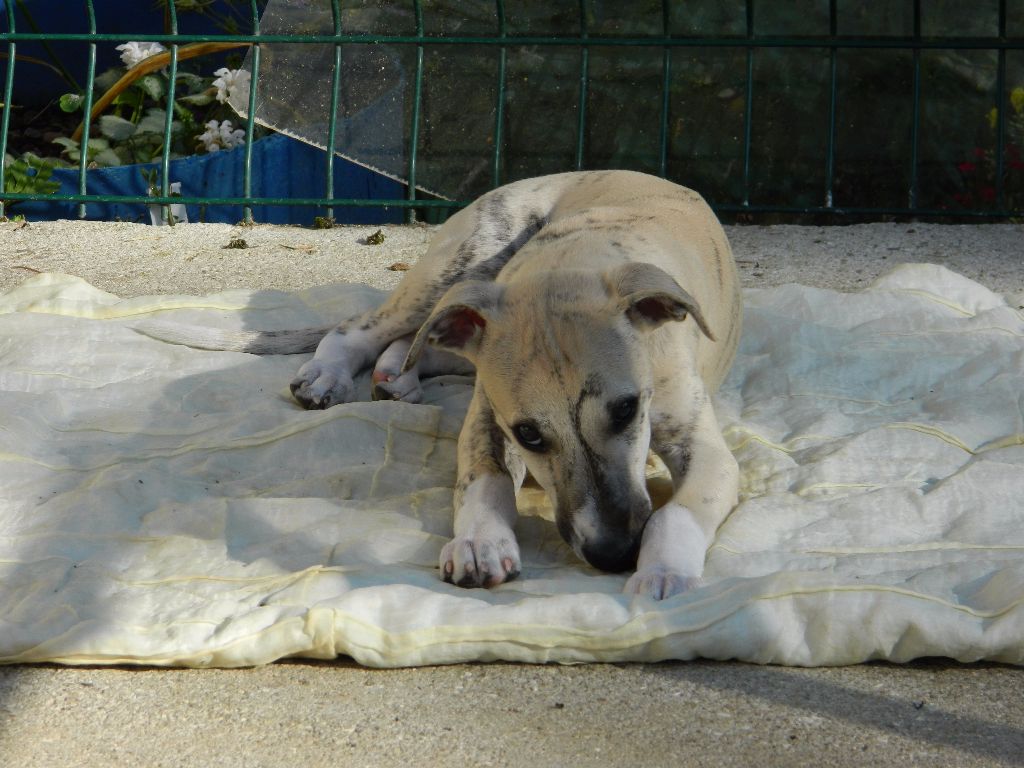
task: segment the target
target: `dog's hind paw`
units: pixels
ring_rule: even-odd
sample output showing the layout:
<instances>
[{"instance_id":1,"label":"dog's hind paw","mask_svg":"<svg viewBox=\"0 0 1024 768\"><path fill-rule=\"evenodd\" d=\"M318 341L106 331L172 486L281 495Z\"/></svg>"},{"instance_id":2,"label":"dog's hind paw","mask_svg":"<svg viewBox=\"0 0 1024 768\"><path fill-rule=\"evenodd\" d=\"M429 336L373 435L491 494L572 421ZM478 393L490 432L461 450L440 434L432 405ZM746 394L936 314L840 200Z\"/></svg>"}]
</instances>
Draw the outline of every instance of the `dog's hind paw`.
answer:
<instances>
[{"instance_id":1,"label":"dog's hind paw","mask_svg":"<svg viewBox=\"0 0 1024 768\"><path fill-rule=\"evenodd\" d=\"M301 367L289 386L294 398L306 409L325 409L334 405L349 402L355 399L355 387L351 377L314 358Z\"/></svg>"},{"instance_id":2,"label":"dog's hind paw","mask_svg":"<svg viewBox=\"0 0 1024 768\"><path fill-rule=\"evenodd\" d=\"M375 400L393 400L411 403L421 403L423 396L423 391L417 373L412 371L399 375L388 374L375 369L372 377L373 387L371 396Z\"/></svg>"},{"instance_id":3,"label":"dog's hind paw","mask_svg":"<svg viewBox=\"0 0 1024 768\"><path fill-rule=\"evenodd\" d=\"M698 576L686 575L680 572L664 566L652 566L638 571L631 576L623 589L624 593L649 596L656 600L661 600L696 588L702 585L702 579Z\"/></svg>"},{"instance_id":4,"label":"dog's hind paw","mask_svg":"<svg viewBox=\"0 0 1024 768\"><path fill-rule=\"evenodd\" d=\"M492 541L486 539L461 537L453 540L443 547L440 558L440 566L441 576L444 581L463 587L493 587L516 578L520 573L521 565L518 545L514 538L502 538Z\"/></svg>"}]
</instances>

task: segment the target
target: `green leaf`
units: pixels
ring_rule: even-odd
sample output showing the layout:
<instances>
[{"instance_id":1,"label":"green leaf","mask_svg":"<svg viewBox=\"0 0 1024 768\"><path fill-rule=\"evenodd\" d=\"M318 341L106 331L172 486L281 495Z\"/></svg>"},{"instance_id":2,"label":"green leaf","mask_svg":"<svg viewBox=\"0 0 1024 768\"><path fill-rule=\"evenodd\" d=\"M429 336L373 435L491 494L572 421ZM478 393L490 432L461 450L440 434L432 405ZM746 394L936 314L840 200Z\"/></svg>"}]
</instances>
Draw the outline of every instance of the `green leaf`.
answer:
<instances>
[{"instance_id":1,"label":"green leaf","mask_svg":"<svg viewBox=\"0 0 1024 768\"><path fill-rule=\"evenodd\" d=\"M184 123L195 124L195 117L192 111L179 103L175 103L174 108L175 115L180 118Z\"/></svg>"},{"instance_id":2,"label":"green leaf","mask_svg":"<svg viewBox=\"0 0 1024 768\"><path fill-rule=\"evenodd\" d=\"M134 110L140 107L145 100L145 95L143 91L136 89L129 89L117 95L112 103L118 105L124 105Z\"/></svg>"},{"instance_id":3,"label":"green leaf","mask_svg":"<svg viewBox=\"0 0 1024 768\"><path fill-rule=\"evenodd\" d=\"M167 91L167 84L165 79L153 74L149 74L139 79L135 84L151 98L155 100L159 100L163 98Z\"/></svg>"},{"instance_id":4,"label":"green leaf","mask_svg":"<svg viewBox=\"0 0 1024 768\"><path fill-rule=\"evenodd\" d=\"M60 189L60 183L51 180L53 168L27 152L22 158L13 161L6 168L4 187L5 192L50 194Z\"/></svg>"},{"instance_id":5,"label":"green leaf","mask_svg":"<svg viewBox=\"0 0 1024 768\"><path fill-rule=\"evenodd\" d=\"M99 120L100 131L105 136L114 141L122 141L128 139L136 133L137 127L129 121L113 115L102 115Z\"/></svg>"},{"instance_id":6,"label":"green leaf","mask_svg":"<svg viewBox=\"0 0 1024 768\"><path fill-rule=\"evenodd\" d=\"M214 94L209 92L202 92L193 95L181 97L181 98L177 100L179 103L183 102L195 106L206 106L214 101Z\"/></svg>"},{"instance_id":7,"label":"green leaf","mask_svg":"<svg viewBox=\"0 0 1024 768\"><path fill-rule=\"evenodd\" d=\"M73 93L63 94L59 99L59 107L63 112L70 113L77 111L82 108L84 102L84 98L81 94Z\"/></svg>"},{"instance_id":8,"label":"green leaf","mask_svg":"<svg viewBox=\"0 0 1024 768\"><path fill-rule=\"evenodd\" d=\"M200 91L207 90L212 79L189 72L184 72L178 71L178 77L179 91L181 85L187 87L190 94L194 94Z\"/></svg>"},{"instance_id":9,"label":"green leaf","mask_svg":"<svg viewBox=\"0 0 1024 768\"><path fill-rule=\"evenodd\" d=\"M102 167L118 166L123 164L122 159L113 149L104 149L96 153L91 161Z\"/></svg>"},{"instance_id":10,"label":"green leaf","mask_svg":"<svg viewBox=\"0 0 1024 768\"><path fill-rule=\"evenodd\" d=\"M63 147L62 154L66 155L70 162L77 163L81 156L79 143L67 137L59 137L54 139L52 143L58 144Z\"/></svg>"},{"instance_id":11,"label":"green leaf","mask_svg":"<svg viewBox=\"0 0 1024 768\"><path fill-rule=\"evenodd\" d=\"M101 93L110 89L120 78L124 74L124 70L119 67L115 67L107 70L96 77L95 84L95 91Z\"/></svg>"},{"instance_id":12,"label":"green leaf","mask_svg":"<svg viewBox=\"0 0 1024 768\"><path fill-rule=\"evenodd\" d=\"M138 125L138 129L140 133L153 133L162 135L165 129L166 111L162 109L154 108L150 108ZM181 122L172 120L171 129L172 134L181 131Z\"/></svg>"},{"instance_id":13,"label":"green leaf","mask_svg":"<svg viewBox=\"0 0 1024 768\"><path fill-rule=\"evenodd\" d=\"M164 130L166 117L166 113L163 109L150 108L147 112L138 125L139 132L162 134Z\"/></svg>"}]
</instances>

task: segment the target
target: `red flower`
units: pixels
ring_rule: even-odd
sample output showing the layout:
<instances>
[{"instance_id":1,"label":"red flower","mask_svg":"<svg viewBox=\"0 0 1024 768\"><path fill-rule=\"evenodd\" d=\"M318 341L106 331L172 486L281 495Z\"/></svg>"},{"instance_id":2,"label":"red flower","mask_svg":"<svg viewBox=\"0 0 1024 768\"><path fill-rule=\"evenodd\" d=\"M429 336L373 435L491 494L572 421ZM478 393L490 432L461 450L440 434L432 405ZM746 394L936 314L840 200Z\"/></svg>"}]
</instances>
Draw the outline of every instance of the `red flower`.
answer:
<instances>
[{"instance_id":1,"label":"red flower","mask_svg":"<svg viewBox=\"0 0 1024 768\"><path fill-rule=\"evenodd\" d=\"M957 169L963 174L968 174L974 172L976 169L976 164L969 162L962 162L957 165Z\"/></svg>"},{"instance_id":2,"label":"red flower","mask_svg":"<svg viewBox=\"0 0 1024 768\"><path fill-rule=\"evenodd\" d=\"M996 190L992 187L983 187L980 191L980 195L982 200L988 202L994 201L996 197Z\"/></svg>"},{"instance_id":3,"label":"red flower","mask_svg":"<svg viewBox=\"0 0 1024 768\"><path fill-rule=\"evenodd\" d=\"M974 150L974 156L978 159L983 159L986 154L986 150L977 146Z\"/></svg>"}]
</instances>

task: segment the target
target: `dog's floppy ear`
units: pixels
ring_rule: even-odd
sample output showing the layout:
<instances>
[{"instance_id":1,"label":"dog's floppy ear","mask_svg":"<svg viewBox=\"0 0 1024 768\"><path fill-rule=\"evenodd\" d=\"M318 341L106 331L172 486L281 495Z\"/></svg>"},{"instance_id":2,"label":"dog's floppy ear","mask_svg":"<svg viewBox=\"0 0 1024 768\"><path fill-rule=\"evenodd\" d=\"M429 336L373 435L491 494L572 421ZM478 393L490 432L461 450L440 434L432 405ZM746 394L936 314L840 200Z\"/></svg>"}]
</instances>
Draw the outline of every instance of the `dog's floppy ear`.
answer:
<instances>
[{"instance_id":1,"label":"dog's floppy ear","mask_svg":"<svg viewBox=\"0 0 1024 768\"><path fill-rule=\"evenodd\" d=\"M451 286L438 302L431 314L417 333L402 368L403 372L408 371L418 359L426 343L453 352L474 361L481 337L496 310L502 289L492 282L476 281L464 281Z\"/></svg>"},{"instance_id":2,"label":"dog's floppy ear","mask_svg":"<svg viewBox=\"0 0 1024 768\"><path fill-rule=\"evenodd\" d=\"M702 332L711 340L715 342L715 337L703 316L698 302L666 272L658 267L648 263L634 262L626 264L607 273L606 278L613 293L620 298L620 306L634 325L645 330L651 330L668 321L682 321L691 315Z\"/></svg>"}]
</instances>

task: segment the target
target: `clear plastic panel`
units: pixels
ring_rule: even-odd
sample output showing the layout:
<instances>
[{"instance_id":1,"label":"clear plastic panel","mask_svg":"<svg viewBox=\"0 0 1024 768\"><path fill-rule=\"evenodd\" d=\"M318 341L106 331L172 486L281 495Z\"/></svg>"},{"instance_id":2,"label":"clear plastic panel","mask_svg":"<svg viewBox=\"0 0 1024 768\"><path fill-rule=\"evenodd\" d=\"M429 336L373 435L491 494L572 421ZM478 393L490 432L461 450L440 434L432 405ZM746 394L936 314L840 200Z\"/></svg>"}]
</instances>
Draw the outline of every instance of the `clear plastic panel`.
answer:
<instances>
[{"instance_id":1,"label":"clear plastic panel","mask_svg":"<svg viewBox=\"0 0 1024 768\"><path fill-rule=\"evenodd\" d=\"M424 45L421 105L417 133L416 187L445 199L477 194L490 186L493 174L481 172L480 157L490 154L498 89L498 47L491 46ZM341 71L334 153L404 183L408 181L416 75L417 47L411 44L346 43L341 46ZM327 149L335 51L334 44L292 44L270 43L262 44L255 119L260 124L318 147ZM466 3L452 0L421 2L426 35L495 35L498 29L493 0ZM341 29L344 34L415 35L417 22L412 1L383 4L365 0L341 3ZM330 35L334 30L334 16L329 0L270 0L261 20L261 34ZM248 116L247 96L239 93L230 103L241 115ZM243 66L251 71L253 55L250 51Z\"/></svg>"}]
</instances>

